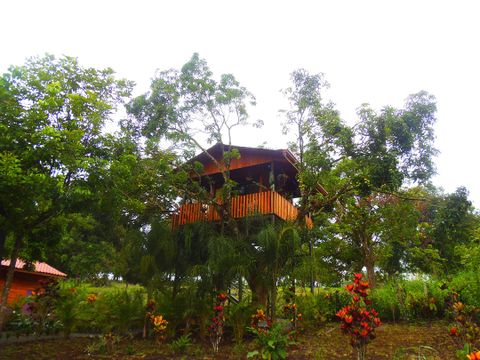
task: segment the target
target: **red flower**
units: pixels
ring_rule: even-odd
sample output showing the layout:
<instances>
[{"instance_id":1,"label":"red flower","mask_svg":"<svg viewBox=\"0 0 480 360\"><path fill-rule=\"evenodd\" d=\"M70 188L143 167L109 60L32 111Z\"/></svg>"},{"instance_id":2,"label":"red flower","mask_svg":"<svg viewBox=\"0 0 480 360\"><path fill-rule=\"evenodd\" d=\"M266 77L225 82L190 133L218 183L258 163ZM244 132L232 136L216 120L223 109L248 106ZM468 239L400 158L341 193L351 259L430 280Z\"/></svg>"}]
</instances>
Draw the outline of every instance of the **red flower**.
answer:
<instances>
[{"instance_id":1,"label":"red flower","mask_svg":"<svg viewBox=\"0 0 480 360\"><path fill-rule=\"evenodd\" d=\"M354 282L355 284L359 284L359 283L362 278L362 274L361 273L357 273L355 274L354 275Z\"/></svg>"},{"instance_id":2,"label":"red flower","mask_svg":"<svg viewBox=\"0 0 480 360\"><path fill-rule=\"evenodd\" d=\"M346 289L350 292L353 290L354 286L353 284L348 284L346 287Z\"/></svg>"},{"instance_id":3,"label":"red flower","mask_svg":"<svg viewBox=\"0 0 480 360\"><path fill-rule=\"evenodd\" d=\"M458 333L458 328L456 327L454 327L450 329L450 335L452 336L456 336Z\"/></svg>"},{"instance_id":4,"label":"red flower","mask_svg":"<svg viewBox=\"0 0 480 360\"><path fill-rule=\"evenodd\" d=\"M364 331L363 329L360 333L360 336L365 337L368 335L368 331L364 329Z\"/></svg>"},{"instance_id":5,"label":"red flower","mask_svg":"<svg viewBox=\"0 0 480 360\"><path fill-rule=\"evenodd\" d=\"M223 307L222 305L219 305L215 306L214 310L218 312L219 312L223 311Z\"/></svg>"},{"instance_id":6,"label":"red flower","mask_svg":"<svg viewBox=\"0 0 480 360\"><path fill-rule=\"evenodd\" d=\"M344 317L344 321L349 324L353 322L353 317L351 315L347 315Z\"/></svg>"},{"instance_id":7,"label":"red flower","mask_svg":"<svg viewBox=\"0 0 480 360\"><path fill-rule=\"evenodd\" d=\"M221 293L217 295L217 298L218 300L223 302L224 301L227 299L227 295L223 293Z\"/></svg>"},{"instance_id":8,"label":"red flower","mask_svg":"<svg viewBox=\"0 0 480 360\"><path fill-rule=\"evenodd\" d=\"M377 327L381 325L381 322L379 318L377 317L375 317L373 321L374 321L374 323Z\"/></svg>"}]
</instances>

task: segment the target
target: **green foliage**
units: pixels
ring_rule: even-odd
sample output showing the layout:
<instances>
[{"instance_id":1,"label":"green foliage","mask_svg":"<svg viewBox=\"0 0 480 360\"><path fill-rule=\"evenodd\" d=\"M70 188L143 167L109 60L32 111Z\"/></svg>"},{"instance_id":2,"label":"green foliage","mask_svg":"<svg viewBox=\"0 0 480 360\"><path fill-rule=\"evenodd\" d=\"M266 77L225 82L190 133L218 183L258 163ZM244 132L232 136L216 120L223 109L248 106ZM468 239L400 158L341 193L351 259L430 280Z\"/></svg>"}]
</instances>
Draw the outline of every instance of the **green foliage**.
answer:
<instances>
[{"instance_id":1,"label":"green foliage","mask_svg":"<svg viewBox=\"0 0 480 360\"><path fill-rule=\"evenodd\" d=\"M371 298L376 309L379 312L382 319L391 321L441 318L445 312L445 308L444 299L447 294L446 290L441 289L443 282L432 280L394 280L386 283L373 290Z\"/></svg>"},{"instance_id":2,"label":"green foliage","mask_svg":"<svg viewBox=\"0 0 480 360\"><path fill-rule=\"evenodd\" d=\"M308 293L301 296L297 296L295 300L299 310L302 314L302 320L306 325L317 326L328 321L332 321L335 320L335 315L338 309L348 304L350 300L348 294L344 289L332 288L320 289L316 289L315 294Z\"/></svg>"},{"instance_id":3,"label":"green foliage","mask_svg":"<svg viewBox=\"0 0 480 360\"><path fill-rule=\"evenodd\" d=\"M250 323L251 318L251 314L255 311L254 307L248 302L244 300L244 301L237 303L239 304L231 303L226 309L226 321L227 325L231 325L233 329L233 333L236 344L240 344L243 340L247 327Z\"/></svg>"},{"instance_id":4,"label":"green foliage","mask_svg":"<svg viewBox=\"0 0 480 360\"><path fill-rule=\"evenodd\" d=\"M190 337L190 334L180 336L178 339L172 341L169 345L170 349L176 354L185 354L191 346L192 344Z\"/></svg>"},{"instance_id":5,"label":"green foliage","mask_svg":"<svg viewBox=\"0 0 480 360\"><path fill-rule=\"evenodd\" d=\"M142 290L138 290L130 291L125 290L114 292L108 295L106 293L95 302L97 320L103 332L115 331L121 334L127 334L130 330L142 328L144 314L145 292Z\"/></svg>"},{"instance_id":6,"label":"green foliage","mask_svg":"<svg viewBox=\"0 0 480 360\"><path fill-rule=\"evenodd\" d=\"M478 273L478 269L471 271L465 271L457 273L451 280L449 283L450 288L458 293L460 297L460 300L466 304L472 305L480 308L480 274Z\"/></svg>"},{"instance_id":7,"label":"green foliage","mask_svg":"<svg viewBox=\"0 0 480 360\"><path fill-rule=\"evenodd\" d=\"M285 331L284 326L280 323L276 323L267 331L259 330L252 328L250 330L255 336L260 346L260 350L256 350L247 354L247 358L258 357L271 360L285 359L287 355L287 347L293 343L290 339L290 335Z\"/></svg>"},{"instance_id":8,"label":"green foliage","mask_svg":"<svg viewBox=\"0 0 480 360\"><path fill-rule=\"evenodd\" d=\"M152 295L155 300L157 305L157 311L162 314L169 322L169 328L174 332L179 331L190 332L197 331L202 339L205 337L209 319L211 314L212 298L209 294L201 294L193 284L189 284L180 290L174 298L170 293L165 293L158 291Z\"/></svg>"}]
</instances>

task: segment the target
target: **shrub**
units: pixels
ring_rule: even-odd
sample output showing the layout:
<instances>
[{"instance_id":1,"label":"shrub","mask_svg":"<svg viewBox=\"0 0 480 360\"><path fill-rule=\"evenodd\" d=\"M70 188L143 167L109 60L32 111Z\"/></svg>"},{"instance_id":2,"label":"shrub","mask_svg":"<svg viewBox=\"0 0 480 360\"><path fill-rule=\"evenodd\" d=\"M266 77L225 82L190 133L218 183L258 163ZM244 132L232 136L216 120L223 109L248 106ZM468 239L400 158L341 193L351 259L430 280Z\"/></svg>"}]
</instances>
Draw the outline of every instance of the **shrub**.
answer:
<instances>
[{"instance_id":1,"label":"shrub","mask_svg":"<svg viewBox=\"0 0 480 360\"><path fill-rule=\"evenodd\" d=\"M173 341L172 342L169 346L172 351L177 354L184 354L188 351L189 347L191 347L192 343L190 338L190 334L186 334Z\"/></svg>"},{"instance_id":2,"label":"shrub","mask_svg":"<svg viewBox=\"0 0 480 360\"><path fill-rule=\"evenodd\" d=\"M211 323L209 327L210 339L214 352L214 354L218 352L219 345L223 335L224 330L225 318L224 311L225 303L227 299L227 295L222 293L217 295L213 310L214 310L214 315L212 319L211 318Z\"/></svg>"},{"instance_id":3,"label":"shrub","mask_svg":"<svg viewBox=\"0 0 480 360\"><path fill-rule=\"evenodd\" d=\"M259 357L263 359L270 359L274 360L281 359L285 359L287 354L286 350L288 345L292 344L289 334L285 332L285 330L281 323L276 323L270 328L265 329L252 327L250 330L255 336L260 346L260 350L256 350L248 353L246 358ZM257 314L253 316L259 315Z\"/></svg>"},{"instance_id":4,"label":"shrub","mask_svg":"<svg viewBox=\"0 0 480 360\"><path fill-rule=\"evenodd\" d=\"M211 309L212 301L211 296L202 296L198 294L196 288L192 286L183 288L173 299L170 293L165 293L158 291L153 294L154 299L157 305L157 311L163 314L169 320L169 327L172 332L176 333L180 332L185 333L189 333L198 332L201 339L205 338L211 315Z\"/></svg>"},{"instance_id":5,"label":"shrub","mask_svg":"<svg viewBox=\"0 0 480 360\"><path fill-rule=\"evenodd\" d=\"M368 282L362 280L362 274L354 274L354 283L346 286L347 291L351 294L351 303L338 311L337 315L341 321L341 329L343 333L349 335L352 347L357 351L358 359L363 360L365 357L366 347L375 337L375 328L381 325L377 312L371 306L371 300L368 299L369 286Z\"/></svg>"},{"instance_id":6,"label":"shrub","mask_svg":"<svg viewBox=\"0 0 480 360\"><path fill-rule=\"evenodd\" d=\"M243 301L236 304L230 304L226 309L227 315L226 320L227 324L233 328L233 333L236 344L240 344L245 336L246 329L249 324L250 320L250 315L253 310L251 305L247 301Z\"/></svg>"},{"instance_id":7,"label":"shrub","mask_svg":"<svg viewBox=\"0 0 480 360\"><path fill-rule=\"evenodd\" d=\"M459 300L459 293L452 292L447 300L447 302L451 304L451 308L454 318L454 324L450 330L450 335L453 339L460 349L456 352L460 357L465 358L470 353L475 352L480 350L480 309L472 305L466 305Z\"/></svg>"}]
</instances>

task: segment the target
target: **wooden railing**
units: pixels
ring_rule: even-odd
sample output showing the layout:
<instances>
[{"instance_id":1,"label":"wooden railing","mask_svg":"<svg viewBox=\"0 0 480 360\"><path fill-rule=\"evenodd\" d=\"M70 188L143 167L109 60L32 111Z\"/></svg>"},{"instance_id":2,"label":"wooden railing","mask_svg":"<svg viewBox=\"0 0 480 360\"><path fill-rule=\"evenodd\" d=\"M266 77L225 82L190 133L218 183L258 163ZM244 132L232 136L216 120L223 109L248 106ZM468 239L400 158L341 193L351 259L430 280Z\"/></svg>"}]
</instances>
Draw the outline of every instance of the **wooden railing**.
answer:
<instances>
[{"instance_id":1,"label":"wooden railing","mask_svg":"<svg viewBox=\"0 0 480 360\"><path fill-rule=\"evenodd\" d=\"M231 199L231 204L230 213L232 217L236 219L253 215L260 214L265 215L272 214L286 221L293 221L297 218L299 210L290 202L278 193L273 191L268 191L256 193L236 196ZM172 224L173 228L189 223L201 221L219 221L220 217L218 213L212 205L206 205L198 203L192 203L190 204L185 204L181 206L178 213L173 215ZM313 223L310 217L306 215L305 221L308 228L313 228Z\"/></svg>"}]
</instances>

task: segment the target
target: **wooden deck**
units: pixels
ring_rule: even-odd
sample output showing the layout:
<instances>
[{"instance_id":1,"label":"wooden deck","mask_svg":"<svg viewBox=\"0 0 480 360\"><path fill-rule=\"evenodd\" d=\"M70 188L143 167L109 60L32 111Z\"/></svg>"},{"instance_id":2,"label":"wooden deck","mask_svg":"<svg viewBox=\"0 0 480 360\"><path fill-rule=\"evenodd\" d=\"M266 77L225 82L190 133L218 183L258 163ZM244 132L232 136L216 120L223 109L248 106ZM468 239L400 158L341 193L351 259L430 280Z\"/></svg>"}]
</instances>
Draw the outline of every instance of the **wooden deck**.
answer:
<instances>
[{"instance_id":1,"label":"wooden deck","mask_svg":"<svg viewBox=\"0 0 480 360\"><path fill-rule=\"evenodd\" d=\"M267 215L272 214L286 221L294 221L298 215L298 210L293 204L276 192L272 191L263 192L236 196L232 198L231 207L231 216L236 219L258 214ZM220 217L213 206L195 203L185 204L181 206L178 213L173 215L172 220L172 227L175 228L184 224L202 221L219 221ZM312 228L313 224L312 219L306 215L305 220L308 228Z\"/></svg>"}]
</instances>

